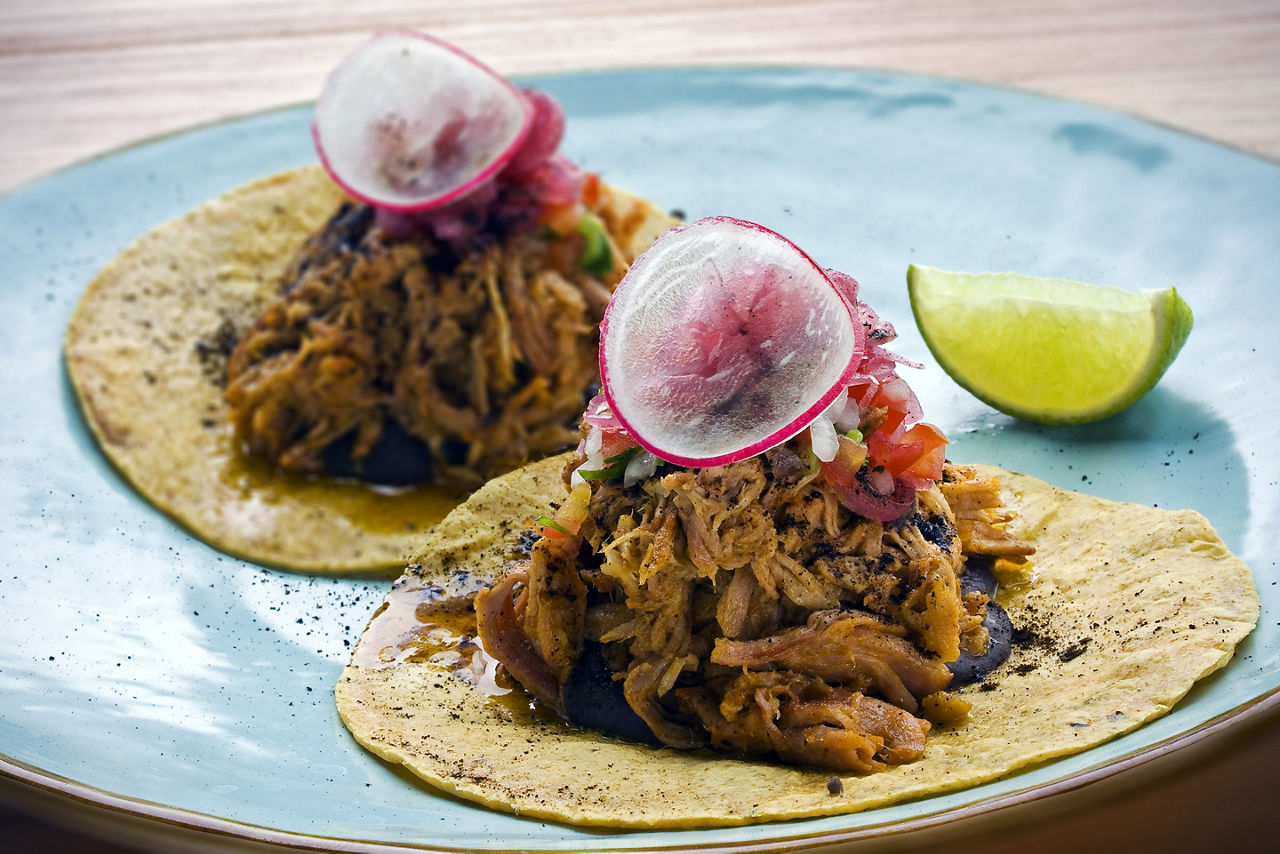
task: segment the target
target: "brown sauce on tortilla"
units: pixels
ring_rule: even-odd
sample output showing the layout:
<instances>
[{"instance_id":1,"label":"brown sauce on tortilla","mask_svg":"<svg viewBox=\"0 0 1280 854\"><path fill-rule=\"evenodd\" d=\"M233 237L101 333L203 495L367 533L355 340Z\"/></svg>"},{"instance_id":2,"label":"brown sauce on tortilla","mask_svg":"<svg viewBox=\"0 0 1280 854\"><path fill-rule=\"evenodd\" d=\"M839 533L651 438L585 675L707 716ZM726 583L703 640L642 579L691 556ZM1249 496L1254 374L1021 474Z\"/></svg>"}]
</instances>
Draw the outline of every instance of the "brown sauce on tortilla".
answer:
<instances>
[{"instance_id":1,"label":"brown sauce on tortilla","mask_svg":"<svg viewBox=\"0 0 1280 854\"><path fill-rule=\"evenodd\" d=\"M498 662L484 650L477 633L475 612L471 607L469 594L452 595L438 587L413 588L399 584L389 595L358 641L352 660L353 666L373 670L383 669L409 663L430 663L461 679L509 714L529 721L554 719L554 715L539 708L526 693L497 670Z\"/></svg>"},{"instance_id":2,"label":"brown sauce on tortilla","mask_svg":"<svg viewBox=\"0 0 1280 854\"><path fill-rule=\"evenodd\" d=\"M434 525L466 498L467 492L458 488L432 484L392 488L376 487L360 481L324 476L309 476L282 472L269 462L240 452L228 436L227 441L220 443L219 477L223 484L239 492L245 504L252 508L253 524L266 524L262 516L307 504L322 504L333 513L345 518L354 528L380 534L425 530Z\"/></svg>"}]
</instances>

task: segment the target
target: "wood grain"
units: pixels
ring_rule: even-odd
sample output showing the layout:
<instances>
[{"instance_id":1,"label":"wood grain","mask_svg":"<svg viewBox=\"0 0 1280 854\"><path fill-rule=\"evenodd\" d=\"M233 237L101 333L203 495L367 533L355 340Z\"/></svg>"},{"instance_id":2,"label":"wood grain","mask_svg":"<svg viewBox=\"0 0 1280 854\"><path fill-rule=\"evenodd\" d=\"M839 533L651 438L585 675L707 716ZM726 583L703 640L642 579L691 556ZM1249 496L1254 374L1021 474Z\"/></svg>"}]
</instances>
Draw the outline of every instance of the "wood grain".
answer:
<instances>
[{"instance_id":1,"label":"wood grain","mask_svg":"<svg viewBox=\"0 0 1280 854\"><path fill-rule=\"evenodd\" d=\"M72 163L157 134L313 98L329 68L371 31L404 25L431 31L482 57L506 74L618 67L789 64L869 67L942 75L1045 93L1126 111L1271 158L1280 158L1280 3L1275 0L1081 0L1053 2L1042 0L665 0L403 0L269 2L265 0L3 0L0 11L0 194ZM1153 780L1131 774L1101 788L1102 795L1077 812L1017 824L948 845L950 851L1016 851L1266 849L1280 829L1272 809L1280 790L1280 722L1274 713L1234 738L1218 740L1214 755ZM0 808L0 846L11 851L123 851L55 825Z\"/></svg>"},{"instance_id":2,"label":"wood grain","mask_svg":"<svg viewBox=\"0 0 1280 854\"><path fill-rule=\"evenodd\" d=\"M66 0L56 3L15 0L0 5L0 115L4 116L0 157L0 193L69 163L145 138L200 123L314 98L329 67L373 30L405 25L428 29L470 50L508 74L613 67L727 64L792 64L872 67L944 75L1017 87L1121 109L1271 157L1280 157L1280 4L1272 0L1166 0L1081 0L1070 2L883 0L733 0L606 2L600 0L373 2L273 2L197 0Z\"/></svg>"}]
</instances>

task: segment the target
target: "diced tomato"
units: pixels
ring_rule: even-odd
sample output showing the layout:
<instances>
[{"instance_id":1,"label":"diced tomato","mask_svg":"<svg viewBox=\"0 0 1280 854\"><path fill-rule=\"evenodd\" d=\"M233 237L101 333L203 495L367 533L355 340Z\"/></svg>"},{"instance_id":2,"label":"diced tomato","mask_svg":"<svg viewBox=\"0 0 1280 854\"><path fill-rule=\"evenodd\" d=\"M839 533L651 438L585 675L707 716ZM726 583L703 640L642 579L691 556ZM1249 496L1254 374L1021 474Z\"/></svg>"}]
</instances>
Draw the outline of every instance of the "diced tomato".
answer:
<instances>
[{"instance_id":1,"label":"diced tomato","mask_svg":"<svg viewBox=\"0 0 1280 854\"><path fill-rule=\"evenodd\" d=\"M948 441L945 435L936 426L923 422L919 422L911 427L903 437L912 440L912 444L919 442L923 449L921 453L911 465L905 470L904 475L936 482L941 479Z\"/></svg>"},{"instance_id":2,"label":"diced tomato","mask_svg":"<svg viewBox=\"0 0 1280 854\"><path fill-rule=\"evenodd\" d=\"M917 489L926 489L941 479L946 452L947 438L937 427L917 420L923 415L920 402L905 380L896 374L896 364L913 364L890 353L868 339L868 352L848 388L849 398L857 403L861 422L860 429L866 433L865 448L869 470L851 469L838 458L823 467L824 473L835 486L842 502L853 511L883 521L897 517L910 503ZM859 302L860 316L868 330L874 331L881 343L894 338L894 330Z\"/></svg>"},{"instance_id":3,"label":"diced tomato","mask_svg":"<svg viewBox=\"0 0 1280 854\"><path fill-rule=\"evenodd\" d=\"M895 478L909 467L919 454L923 453L923 444L895 441L888 430L878 430L866 440L869 450L875 465L882 467Z\"/></svg>"},{"instance_id":4,"label":"diced tomato","mask_svg":"<svg viewBox=\"0 0 1280 854\"><path fill-rule=\"evenodd\" d=\"M603 430L602 435L602 452L604 459L608 460L636 446L634 439L626 431L613 431Z\"/></svg>"},{"instance_id":5,"label":"diced tomato","mask_svg":"<svg viewBox=\"0 0 1280 854\"><path fill-rule=\"evenodd\" d=\"M585 212L581 204L575 201L562 204L549 204L545 206L539 218L541 223L549 228L557 235L563 237L574 233L575 228Z\"/></svg>"},{"instance_id":6,"label":"diced tomato","mask_svg":"<svg viewBox=\"0 0 1280 854\"><path fill-rule=\"evenodd\" d=\"M855 377L849 386L849 397L857 403L864 412L870 406L870 399L877 387L876 381L872 377L864 376Z\"/></svg>"},{"instance_id":7,"label":"diced tomato","mask_svg":"<svg viewBox=\"0 0 1280 854\"><path fill-rule=\"evenodd\" d=\"M883 406L887 408L905 411L907 404L912 392L905 380L895 376L891 379L881 384L876 396L875 405Z\"/></svg>"},{"instance_id":8,"label":"diced tomato","mask_svg":"<svg viewBox=\"0 0 1280 854\"><path fill-rule=\"evenodd\" d=\"M914 399L914 394L905 380L895 376L880 385L871 401L871 408L883 408L888 412L879 430L890 436L897 435L908 418L914 414L918 416L918 405Z\"/></svg>"},{"instance_id":9,"label":"diced tomato","mask_svg":"<svg viewBox=\"0 0 1280 854\"><path fill-rule=\"evenodd\" d=\"M847 487L852 485L867 456L867 447L863 444L855 441L846 435L839 435L836 455L831 461L822 464L823 475L830 481L840 486Z\"/></svg>"},{"instance_id":10,"label":"diced tomato","mask_svg":"<svg viewBox=\"0 0 1280 854\"><path fill-rule=\"evenodd\" d=\"M603 459L607 460L633 447L637 444L610 409L603 394L599 393L589 402L583 415L583 420L601 432L601 446L600 451Z\"/></svg>"},{"instance_id":11,"label":"diced tomato","mask_svg":"<svg viewBox=\"0 0 1280 854\"><path fill-rule=\"evenodd\" d=\"M876 434L891 437L897 434L901 429L906 417L906 413L899 409L891 408L887 408L886 413L887 413Z\"/></svg>"},{"instance_id":12,"label":"diced tomato","mask_svg":"<svg viewBox=\"0 0 1280 854\"><path fill-rule=\"evenodd\" d=\"M947 440L944 434L932 424L920 422L905 431L900 438L894 440L881 429L868 438L868 448L875 463L883 467L896 479L918 488L924 488L941 478Z\"/></svg>"},{"instance_id":13,"label":"diced tomato","mask_svg":"<svg viewBox=\"0 0 1280 854\"><path fill-rule=\"evenodd\" d=\"M598 173L587 173L584 178L580 193L580 199L583 204L589 208L594 208L599 204L601 193L601 183Z\"/></svg>"},{"instance_id":14,"label":"diced tomato","mask_svg":"<svg viewBox=\"0 0 1280 854\"><path fill-rule=\"evenodd\" d=\"M559 540L568 539L571 535L554 527L549 524L545 524L541 529L541 535L545 538L552 540ZM543 521L544 517L538 521Z\"/></svg>"}]
</instances>

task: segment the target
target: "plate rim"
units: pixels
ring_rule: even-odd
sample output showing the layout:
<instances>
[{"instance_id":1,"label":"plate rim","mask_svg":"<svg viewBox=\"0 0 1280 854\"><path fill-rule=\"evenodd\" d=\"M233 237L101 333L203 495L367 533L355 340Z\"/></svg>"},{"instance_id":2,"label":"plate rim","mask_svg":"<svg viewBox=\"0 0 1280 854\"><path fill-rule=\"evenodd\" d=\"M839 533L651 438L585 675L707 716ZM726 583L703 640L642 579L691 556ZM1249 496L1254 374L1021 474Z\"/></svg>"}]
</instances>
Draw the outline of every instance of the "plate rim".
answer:
<instances>
[{"instance_id":1,"label":"plate rim","mask_svg":"<svg viewBox=\"0 0 1280 854\"><path fill-rule=\"evenodd\" d=\"M691 846L666 844L629 846L612 850L623 852L668 852L676 854L721 850L752 852L796 850L800 847L860 844L917 834L1018 808L1028 808L1053 797L1077 791L1122 773L1135 770L1241 726L1280 713L1280 685L1270 691L1183 732L1113 758L1078 773L993 796L955 808L943 809L902 820L771 838L755 842L725 841ZM66 809L93 807L121 818L139 820L154 829L166 827L176 833L200 833L224 839L316 852L368 851L373 852L431 852L435 854L491 854L518 849L453 847L432 844L363 840L303 833L258 825L115 793L58 775L0 753L0 782L21 786ZM581 850L579 846L537 848L546 854L567 854ZM1022 773L1055 761L1051 759L1011 773ZM930 799L927 795L904 803L923 803Z\"/></svg>"}]
</instances>

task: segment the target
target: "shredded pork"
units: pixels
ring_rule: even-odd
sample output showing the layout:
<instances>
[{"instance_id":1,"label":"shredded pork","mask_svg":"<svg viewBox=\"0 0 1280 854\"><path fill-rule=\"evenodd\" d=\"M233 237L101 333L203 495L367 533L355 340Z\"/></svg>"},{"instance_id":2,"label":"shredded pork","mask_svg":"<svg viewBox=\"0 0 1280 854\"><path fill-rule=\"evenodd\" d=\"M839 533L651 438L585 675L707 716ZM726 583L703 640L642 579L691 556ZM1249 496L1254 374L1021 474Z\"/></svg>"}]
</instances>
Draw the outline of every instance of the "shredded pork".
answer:
<instances>
[{"instance_id":1,"label":"shredded pork","mask_svg":"<svg viewBox=\"0 0 1280 854\"><path fill-rule=\"evenodd\" d=\"M463 253L426 235L395 237L379 225L371 207L347 203L302 248L284 277L281 293L239 341L228 362L226 395L238 436L251 453L264 457L286 470L312 474L324 470L323 451L340 438L351 438L353 459L366 457L392 420L428 446L438 480L473 485L533 458L573 445L586 388L594 382L597 327L613 285L586 274L576 266L581 245L575 238L548 240L521 230L480 242Z\"/></svg>"},{"instance_id":2,"label":"shredded pork","mask_svg":"<svg viewBox=\"0 0 1280 854\"><path fill-rule=\"evenodd\" d=\"M843 771L864 772L920 757L930 726L963 719L969 706L946 691L951 675L945 663L986 647L985 595L963 595L959 581L967 554L995 555L1021 562L1032 548L1008 535L997 481L977 478L973 470L946 464L943 484L918 493L914 506L900 521L881 523L856 516L844 507L819 473L802 461L803 447L794 440L757 457L721 467L660 471L630 488L615 481L594 481L589 516L576 538L537 541L529 558L477 599L480 635L517 680L525 681L502 649L521 637L538 653L536 697L564 714L563 687L584 641L599 642L630 707L664 745L685 748L710 744L737 752ZM558 682L560 692L547 699L550 681Z\"/></svg>"}]
</instances>

